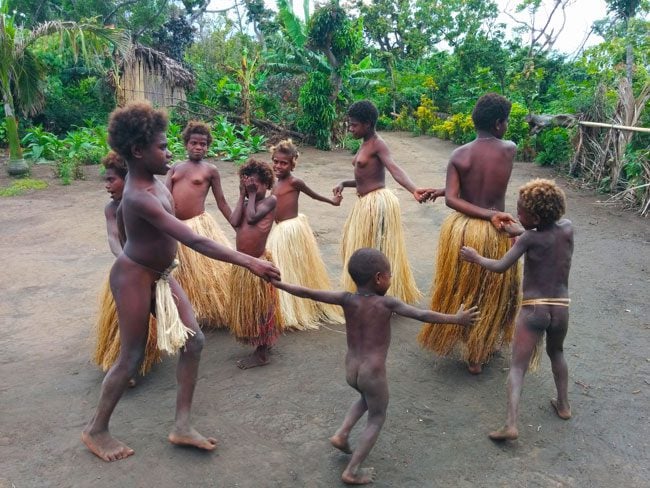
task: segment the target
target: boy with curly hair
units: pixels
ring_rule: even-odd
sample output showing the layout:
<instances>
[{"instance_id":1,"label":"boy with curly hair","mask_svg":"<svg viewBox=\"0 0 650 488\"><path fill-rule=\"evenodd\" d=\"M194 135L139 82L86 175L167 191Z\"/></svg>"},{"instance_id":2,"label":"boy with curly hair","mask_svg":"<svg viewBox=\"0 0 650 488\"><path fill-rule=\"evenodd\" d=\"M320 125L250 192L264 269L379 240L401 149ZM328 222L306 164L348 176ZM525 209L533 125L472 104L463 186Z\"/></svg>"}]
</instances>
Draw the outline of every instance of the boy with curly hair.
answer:
<instances>
[{"instance_id":1,"label":"boy with curly hair","mask_svg":"<svg viewBox=\"0 0 650 488\"><path fill-rule=\"evenodd\" d=\"M298 150L291 139L281 141L270 149L274 173L277 179L272 192L277 200L275 222L268 239L268 249L272 253L274 261L287 281L311 288L320 289L331 289L331 283L317 243L307 217L298 211L299 194L304 193L313 199L336 206L340 205L342 196L338 195L328 198L313 191L304 181L293 174L299 154ZM285 327L298 330L317 329L319 322L342 324L343 319L339 310L329 304L303 299L280 290L280 305Z\"/></svg>"},{"instance_id":2,"label":"boy with curly hair","mask_svg":"<svg viewBox=\"0 0 650 488\"><path fill-rule=\"evenodd\" d=\"M472 113L477 136L475 140L456 149L452 152L447 168L445 194L446 205L455 211L447 217L440 228L435 277L432 286L431 309L451 314L462 303L479 306L482 317L469 334L455 326L424 324L417 339L421 345L441 356L450 355L458 346L471 374L480 374L482 366L501 345L510 343L520 299L519 287L520 279L519 268L515 266L503 275L496 275L464 263L460 259L459 250L464 245L474 247L491 259L501 258L510 248L510 237L506 231L514 219L504 211L506 190L512 171L516 148L513 141L503 141L508 125L511 102L496 93L489 93L479 98Z\"/></svg>"},{"instance_id":3,"label":"boy with curly hair","mask_svg":"<svg viewBox=\"0 0 650 488\"><path fill-rule=\"evenodd\" d=\"M108 126L108 140L110 147L126 160L129 173L117 215L118 227L124 230L124 246L110 271L110 284L117 308L121 345L119 357L103 380L99 404L93 417L82 432L82 440L93 453L105 461L120 460L132 455L135 451L110 435L108 426L113 411L143 357L149 326L149 318L153 305L156 311L158 347L169 352L178 352L176 412L174 427L168 438L171 443L211 450L216 448L216 439L202 435L191 426L190 413L204 336L199 328L186 295L170 274L176 254L178 241L210 257L246 267L256 274L267 279L279 279L279 272L272 264L232 250L197 234L175 217L173 200L167 188L155 177L168 172L171 155L167 148L166 132L168 120L165 112L153 109L149 103L137 102L112 111Z\"/></svg>"},{"instance_id":4,"label":"boy with curly hair","mask_svg":"<svg viewBox=\"0 0 650 488\"><path fill-rule=\"evenodd\" d=\"M231 210L224 196L219 172L216 166L204 160L212 141L210 127L203 122L193 120L188 122L182 134L188 157L187 161L174 165L167 174L165 184L171 193L174 201L175 215L197 233L228 247L232 247L222 230L215 220L205 209L206 196L211 190L221 214L229 221ZM227 286L231 266L226 263L213 260L181 244L178 250L179 265L174 272L175 277L189 298L197 318L200 322L213 327L222 327L226 325L228 304L230 293Z\"/></svg>"},{"instance_id":5,"label":"boy with curly hair","mask_svg":"<svg viewBox=\"0 0 650 488\"><path fill-rule=\"evenodd\" d=\"M230 276L229 286L232 291L231 296L229 326L238 341L255 347L255 351L248 357L237 362L238 368L245 369L263 366L269 363L269 349L276 342L283 325L282 317L280 312L278 291L269 283L240 268L234 268ZM267 196L267 191L271 189L275 180L271 167L266 163L250 157L246 164L239 169L240 193L238 201L229 221L236 231L236 249L243 253L272 263L272 255L266 248L267 239L273 225L277 203L276 197L272 195Z\"/></svg>"},{"instance_id":6,"label":"boy with curly hair","mask_svg":"<svg viewBox=\"0 0 650 488\"><path fill-rule=\"evenodd\" d=\"M346 187L356 188L358 198L344 225L341 250L344 267L353 252L360 248L368 247L378 249L386 255L393 271L393 283L389 294L409 304L417 302L421 297L406 254L399 200L391 190L386 189L385 179L386 171L419 202L432 199L442 193L440 190L417 188L403 169L395 163L386 142L376 133L376 124L378 117L378 110L372 102L364 100L352 104L348 110L348 130L355 139L362 139L362 143L353 160L354 172L354 179L342 181L333 190L335 196L340 196ZM354 283L348 273L343 272L341 278L342 287L350 291L354 290Z\"/></svg>"},{"instance_id":7,"label":"boy with curly hair","mask_svg":"<svg viewBox=\"0 0 650 488\"><path fill-rule=\"evenodd\" d=\"M496 441L512 440L518 437L517 421L519 401L524 377L536 349L546 334L546 350L550 360L558 397L550 402L559 417L566 420L572 416L568 398L568 369L563 353L563 343L567 332L569 314L568 281L574 244L572 224L568 219L559 220L565 212L565 194L552 180L534 179L520 188L517 209L520 223L524 230L511 249L500 259L487 259L470 247L462 247L461 256L465 261L478 264L491 272L502 273L511 268L524 254L523 298L522 307L517 317L516 327L512 344L512 356L508 379L507 419L504 427L489 434L490 438Z\"/></svg>"}]
</instances>

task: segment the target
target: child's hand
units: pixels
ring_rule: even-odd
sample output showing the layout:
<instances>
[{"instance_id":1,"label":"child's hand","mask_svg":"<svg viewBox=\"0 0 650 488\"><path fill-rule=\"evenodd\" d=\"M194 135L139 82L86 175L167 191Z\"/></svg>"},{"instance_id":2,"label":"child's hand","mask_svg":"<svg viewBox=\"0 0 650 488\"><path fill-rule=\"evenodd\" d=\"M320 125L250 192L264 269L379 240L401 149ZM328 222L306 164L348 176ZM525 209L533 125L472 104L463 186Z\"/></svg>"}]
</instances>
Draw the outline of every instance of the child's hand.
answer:
<instances>
[{"instance_id":1,"label":"child's hand","mask_svg":"<svg viewBox=\"0 0 650 488\"><path fill-rule=\"evenodd\" d=\"M342 194L344 187L342 183L340 183L334 187L333 190L332 190L335 197L337 196L341 196L342 198Z\"/></svg>"},{"instance_id":2,"label":"child's hand","mask_svg":"<svg viewBox=\"0 0 650 488\"><path fill-rule=\"evenodd\" d=\"M436 199L440 197L444 197L445 195L445 188L440 189L432 188L428 188L430 189L426 189L426 194L424 199L423 202L432 201L430 202L435 202Z\"/></svg>"},{"instance_id":3,"label":"child's hand","mask_svg":"<svg viewBox=\"0 0 650 488\"><path fill-rule=\"evenodd\" d=\"M268 261L256 258L254 258L247 267L251 272L259 277L268 281L279 281L281 278L279 269L274 265Z\"/></svg>"},{"instance_id":4,"label":"child's hand","mask_svg":"<svg viewBox=\"0 0 650 488\"><path fill-rule=\"evenodd\" d=\"M521 224L517 222L513 223L515 224L508 224L503 227L503 230L511 237L516 237L522 234L525 230Z\"/></svg>"},{"instance_id":5,"label":"child's hand","mask_svg":"<svg viewBox=\"0 0 650 488\"><path fill-rule=\"evenodd\" d=\"M246 191L249 195L258 193L257 192L257 187L255 183L251 178L247 178L244 183L245 185Z\"/></svg>"},{"instance_id":6,"label":"child's hand","mask_svg":"<svg viewBox=\"0 0 650 488\"><path fill-rule=\"evenodd\" d=\"M504 212L496 212L490 219L493 226L499 231L503 231L507 225L516 224L516 221L513 216L508 213Z\"/></svg>"},{"instance_id":7,"label":"child's hand","mask_svg":"<svg viewBox=\"0 0 650 488\"><path fill-rule=\"evenodd\" d=\"M335 206L340 206L341 202L343 198L342 194L338 193L340 194L334 194L336 195L332 198L331 203Z\"/></svg>"},{"instance_id":8,"label":"child's hand","mask_svg":"<svg viewBox=\"0 0 650 488\"><path fill-rule=\"evenodd\" d=\"M461 304L459 309L456 314L456 318L458 319L458 324L467 327L473 326L480 317L478 307L474 306L467 310L464 309L464 304Z\"/></svg>"},{"instance_id":9,"label":"child's hand","mask_svg":"<svg viewBox=\"0 0 650 488\"><path fill-rule=\"evenodd\" d=\"M460 256L462 260L467 261L473 263L478 263L480 256L476 250L472 248L467 246L463 246L460 251Z\"/></svg>"}]
</instances>

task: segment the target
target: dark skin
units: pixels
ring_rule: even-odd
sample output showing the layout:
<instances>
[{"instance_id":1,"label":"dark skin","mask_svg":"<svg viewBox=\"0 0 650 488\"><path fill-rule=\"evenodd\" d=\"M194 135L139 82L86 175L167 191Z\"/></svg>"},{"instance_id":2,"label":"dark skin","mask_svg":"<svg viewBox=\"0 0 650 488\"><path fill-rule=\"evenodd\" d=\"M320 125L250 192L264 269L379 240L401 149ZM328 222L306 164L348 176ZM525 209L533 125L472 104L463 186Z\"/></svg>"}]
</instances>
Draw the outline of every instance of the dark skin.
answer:
<instances>
[{"instance_id":1,"label":"dark skin","mask_svg":"<svg viewBox=\"0 0 650 488\"><path fill-rule=\"evenodd\" d=\"M518 203L518 216L525 231L506 255L498 260L485 259L470 247L462 247L461 259L478 264L492 271L502 273L514 265L520 256L525 255L523 283L523 300L538 298L568 298L568 280L573 250L573 229L570 221L565 219L541 226L538 217L530 215ZM489 434L490 438L496 441L513 440L518 437L517 419L519 402L525 374L535 347L542 335L546 333L546 350L550 359L558 398L550 401L560 419L568 419L572 416L568 398L568 369L563 353L563 344L568 328L568 307L548 305L523 306L518 316L512 346L512 357L507 384L508 394L506 426Z\"/></svg>"},{"instance_id":2,"label":"dark skin","mask_svg":"<svg viewBox=\"0 0 650 488\"><path fill-rule=\"evenodd\" d=\"M215 166L204 161L209 147L207 134L191 134L186 146L188 160L182 163L173 166L167 174L165 184L171 193L175 203L175 215L182 220L187 220L202 214L205 210L205 201L208 191L212 191L216 202L219 209L226 219L230 220L231 210L224 196L221 184L220 174Z\"/></svg>"},{"instance_id":3,"label":"dark skin","mask_svg":"<svg viewBox=\"0 0 650 488\"><path fill-rule=\"evenodd\" d=\"M107 191L111 196L111 201L106 205L104 210L106 222L109 247L113 255L116 257L122 252L123 242L118 229L117 218L118 208L122 198L125 181L113 168L107 168L104 175L105 187Z\"/></svg>"},{"instance_id":4,"label":"dark skin","mask_svg":"<svg viewBox=\"0 0 650 488\"><path fill-rule=\"evenodd\" d=\"M352 163L354 167L354 179L340 182L333 190L334 196L340 196L346 187L356 188L357 196L363 196L373 191L385 188L385 174L387 170L400 185L412 194L419 203L428 200L433 200L442 193L438 190L427 188L417 188L403 169L395 163L388 147L383 139L377 134L374 126L369 122L363 122L351 117L348 120L348 129L355 139L363 139L361 146L355 156Z\"/></svg>"},{"instance_id":5,"label":"dark skin","mask_svg":"<svg viewBox=\"0 0 650 488\"><path fill-rule=\"evenodd\" d=\"M236 231L236 246L238 251L256 257L262 256L265 251L267 239L273 224L277 201L275 195L266 196L267 188L260 180L258 174L243 179L240 184L240 195L236 206L232 213L230 222ZM269 363L269 345L259 345L251 356L237 361L237 366L242 369L248 369L265 365Z\"/></svg>"},{"instance_id":6,"label":"dark skin","mask_svg":"<svg viewBox=\"0 0 650 488\"><path fill-rule=\"evenodd\" d=\"M318 201L328 203L335 206L339 206L343 196L339 194L332 198L328 198L317 193L307 186L304 181L294 176L292 172L295 166L295 162L290 155L282 151L275 151L272 156L273 168L277 180L273 189L272 193L277 199L277 204L275 216L275 221L280 222L298 217L298 201L301 192Z\"/></svg>"},{"instance_id":7,"label":"dark skin","mask_svg":"<svg viewBox=\"0 0 650 488\"><path fill-rule=\"evenodd\" d=\"M330 439L331 444L338 449L353 456L342 474L342 481L348 484L368 484L375 479L374 468L359 468L376 442L385 419L389 396L386 374L386 359L391 337L390 321L393 314L411 318L424 322L457 324L469 327L477 320L479 313L476 307L466 310L461 307L455 315L443 314L410 306L397 298L384 296L391 283L390 266L386 260L383 265L366 284L359 285L356 293L315 290L287 283L273 282L275 286L296 296L342 306L346 321L346 333L348 349L346 357L346 380L360 395L360 399L352 405L341 426ZM349 433L367 410L367 423L359 438L358 446L353 451L349 444Z\"/></svg>"},{"instance_id":8,"label":"dark skin","mask_svg":"<svg viewBox=\"0 0 650 488\"><path fill-rule=\"evenodd\" d=\"M172 195L154 175L163 175L168 171L171 154L167 149L167 141L164 131L154 135L151 143L145 146L135 145L131 147L131 154L127 161L129 172L120 206L120 213L126 236L126 244L116 260L110 273L110 284L118 312L121 346L119 358L109 371L103 381L99 404L95 414L82 433L82 440L91 451L105 461L113 461L126 458L134 453L133 449L110 435L108 428L109 420L129 381L133 377L144 354L148 331L149 317L153 304L154 283L160 278L160 273L170 266L176 254L178 241L207 256L245 267L264 279L279 279L279 270L269 263L229 249L197 234L174 216ZM197 323L186 295L174 279L170 277L169 281L182 322L194 332L180 351L177 372L177 392L175 425L169 436L170 442L179 445L187 445L207 450L216 449L216 439L199 434L190 424L190 412L204 337Z\"/></svg>"}]
</instances>

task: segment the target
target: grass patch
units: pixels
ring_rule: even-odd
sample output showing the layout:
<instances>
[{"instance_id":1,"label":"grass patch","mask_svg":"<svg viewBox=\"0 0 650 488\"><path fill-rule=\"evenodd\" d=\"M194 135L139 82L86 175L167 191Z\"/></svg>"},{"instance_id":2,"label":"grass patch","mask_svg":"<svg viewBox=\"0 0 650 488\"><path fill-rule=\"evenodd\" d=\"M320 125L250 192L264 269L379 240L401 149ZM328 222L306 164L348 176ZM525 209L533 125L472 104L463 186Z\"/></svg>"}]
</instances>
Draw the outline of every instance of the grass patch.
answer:
<instances>
[{"instance_id":1,"label":"grass patch","mask_svg":"<svg viewBox=\"0 0 650 488\"><path fill-rule=\"evenodd\" d=\"M0 197L8 197L20 195L29 190L38 190L42 189L47 188L48 185L45 181L41 180L27 178L25 179L20 179L15 181L9 186L4 188L0 188Z\"/></svg>"}]
</instances>

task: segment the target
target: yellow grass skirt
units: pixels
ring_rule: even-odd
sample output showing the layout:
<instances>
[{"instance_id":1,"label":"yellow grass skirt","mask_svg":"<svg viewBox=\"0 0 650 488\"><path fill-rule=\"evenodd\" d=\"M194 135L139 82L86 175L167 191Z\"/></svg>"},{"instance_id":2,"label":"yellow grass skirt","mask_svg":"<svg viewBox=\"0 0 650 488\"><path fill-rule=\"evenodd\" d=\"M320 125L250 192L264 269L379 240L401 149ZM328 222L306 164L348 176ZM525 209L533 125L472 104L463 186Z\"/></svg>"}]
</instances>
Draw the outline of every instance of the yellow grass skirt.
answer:
<instances>
[{"instance_id":1,"label":"yellow grass skirt","mask_svg":"<svg viewBox=\"0 0 650 488\"><path fill-rule=\"evenodd\" d=\"M488 361L491 355L503 344L509 344L512 340L517 312L521 302L521 265L517 263L503 274L491 272L476 264L460 260L460 250L463 245L475 248L479 254L492 259L499 259L510 249L510 237L496 230L488 220L470 218L460 212L455 212L446 218L441 227L436 266L436 273L432 288L431 309L443 313L454 314L462 303L465 307L478 306L480 310L480 319L468 333L463 327L454 325L424 324L418 336L418 341L424 347L440 355L447 356L459 345L462 357L466 362L482 364Z\"/></svg>"},{"instance_id":2,"label":"yellow grass skirt","mask_svg":"<svg viewBox=\"0 0 650 488\"><path fill-rule=\"evenodd\" d=\"M267 246L281 274L283 281L314 289L331 290L331 283L312 230L305 215L300 214L295 218L283 221L275 224L271 231L267 242ZM309 329L318 329L318 322L340 324L344 323L340 307L294 296L279 289L280 308L286 329L304 330Z\"/></svg>"},{"instance_id":3,"label":"yellow grass skirt","mask_svg":"<svg viewBox=\"0 0 650 488\"><path fill-rule=\"evenodd\" d=\"M349 291L355 291L356 287L347 270L347 263L352 254L360 248L376 248L386 255L391 266L392 278L391 286L387 294L398 298L407 303L415 303L421 298L421 294L417 287L406 255L405 244L402 226L399 201L392 191L385 189L379 189L358 198L348 217L344 228L341 249L344 269L341 280L343 288Z\"/></svg>"},{"instance_id":4,"label":"yellow grass skirt","mask_svg":"<svg viewBox=\"0 0 650 488\"><path fill-rule=\"evenodd\" d=\"M232 266L228 263L211 259L179 243L178 252L179 266L174 270L173 275L187 295L199 323L213 327L226 327L228 301L229 297L228 279ZM222 245L232 248L223 232L214 219L206 211L197 216L184 222L198 234L211 239Z\"/></svg>"},{"instance_id":5,"label":"yellow grass skirt","mask_svg":"<svg viewBox=\"0 0 650 488\"><path fill-rule=\"evenodd\" d=\"M111 290L108 277L102 288L99 298L99 313L96 325L96 344L92 360L101 367L103 371L107 371L116 361L120 352L120 341L117 311ZM157 347L157 334L156 319L150 315L149 329L144 358L140 368L140 374L145 375L156 362L160 362L162 354Z\"/></svg>"},{"instance_id":6,"label":"yellow grass skirt","mask_svg":"<svg viewBox=\"0 0 650 488\"><path fill-rule=\"evenodd\" d=\"M282 328L283 321L280 312L278 290L269 283L258 277L243 267L233 265L230 277L229 284L231 291L230 313L228 323L232 333L239 342L255 346L269 346L275 343ZM271 253L267 250L261 258L273 263Z\"/></svg>"}]
</instances>

